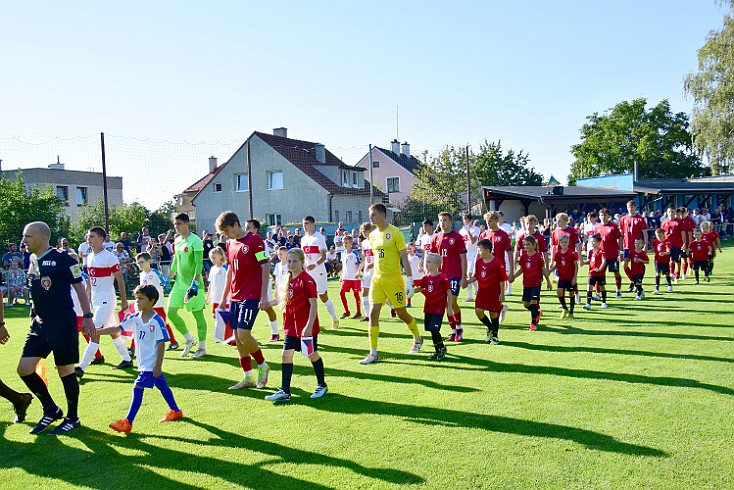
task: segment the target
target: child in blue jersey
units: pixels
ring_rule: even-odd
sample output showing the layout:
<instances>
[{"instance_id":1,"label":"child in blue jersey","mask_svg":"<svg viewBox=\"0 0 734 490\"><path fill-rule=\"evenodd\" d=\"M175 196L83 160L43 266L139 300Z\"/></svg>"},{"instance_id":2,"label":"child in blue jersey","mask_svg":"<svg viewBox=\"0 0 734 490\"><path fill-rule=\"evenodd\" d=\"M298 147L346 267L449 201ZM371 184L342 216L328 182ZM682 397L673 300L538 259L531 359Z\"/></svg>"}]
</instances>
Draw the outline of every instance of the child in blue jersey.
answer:
<instances>
[{"instance_id":1,"label":"child in blue jersey","mask_svg":"<svg viewBox=\"0 0 734 490\"><path fill-rule=\"evenodd\" d=\"M136 342L135 348L139 371L133 390L133 398L127 416L109 425L113 430L124 433L129 433L132 429L132 424L142 403L144 388L158 388L169 406L169 410L160 422L172 421L183 418L183 414L176 404L173 394L162 373L162 365L165 349L165 343L170 340L163 320L154 310L154 306L159 298L159 293L156 287L152 285L141 285L134 289L136 313L129 316L117 327L109 327L99 330L100 334L109 334L114 333L119 329L132 331Z\"/></svg>"}]
</instances>

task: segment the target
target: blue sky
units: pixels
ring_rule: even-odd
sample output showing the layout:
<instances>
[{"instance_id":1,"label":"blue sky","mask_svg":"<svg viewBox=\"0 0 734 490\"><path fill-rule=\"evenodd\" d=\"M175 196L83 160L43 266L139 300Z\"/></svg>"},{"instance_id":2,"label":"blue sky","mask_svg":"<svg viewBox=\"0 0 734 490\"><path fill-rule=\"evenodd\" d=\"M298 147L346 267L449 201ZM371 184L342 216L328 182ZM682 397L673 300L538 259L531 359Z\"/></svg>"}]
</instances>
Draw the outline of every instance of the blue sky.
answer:
<instances>
[{"instance_id":1,"label":"blue sky","mask_svg":"<svg viewBox=\"0 0 734 490\"><path fill-rule=\"evenodd\" d=\"M413 152L435 152L446 145L477 147L485 138L528 153L537 171L565 180L572 160L569 147L579 141L579 130L588 114L604 111L622 101L645 96L651 105L668 98L674 111L690 111L692 103L684 98L681 80L696 67L696 54L710 30L720 28L725 11L710 0L580 1L560 0L555 2L319 1L244 2L240 1L5 2L0 12L0 158L4 169L45 165L53 152L72 168L95 167L99 132L132 139L127 150L110 154L111 174L125 176L125 200L141 199L148 205L160 204L160 196L151 199L136 182L142 174L159 186L164 197L184 188L206 172L206 156L214 152L223 162L253 130L267 131L286 125L290 137L321 142L351 165L365 153L368 144L387 146L396 135L396 105L400 113L399 139L410 142ZM45 142L43 148L19 151L17 140ZM148 152L145 140L187 142L157 145ZM173 183L169 176L174 165L185 168ZM195 142L226 142L219 148ZM61 143L49 137L72 138Z\"/></svg>"}]
</instances>

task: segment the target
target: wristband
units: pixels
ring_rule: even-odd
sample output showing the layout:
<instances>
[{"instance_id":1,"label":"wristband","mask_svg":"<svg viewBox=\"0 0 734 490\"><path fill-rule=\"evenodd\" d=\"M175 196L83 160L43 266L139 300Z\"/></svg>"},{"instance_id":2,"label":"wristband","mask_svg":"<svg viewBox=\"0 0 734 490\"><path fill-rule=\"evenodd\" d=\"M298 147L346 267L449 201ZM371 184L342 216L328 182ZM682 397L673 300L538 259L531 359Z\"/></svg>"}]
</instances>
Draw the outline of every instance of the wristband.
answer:
<instances>
[{"instance_id":1,"label":"wristband","mask_svg":"<svg viewBox=\"0 0 734 490\"><path fill-rule=\"evenodd\" d=\"M83 313L83 318L93 318L94 316L93 312Z\"/></svg>"}]
</instances>

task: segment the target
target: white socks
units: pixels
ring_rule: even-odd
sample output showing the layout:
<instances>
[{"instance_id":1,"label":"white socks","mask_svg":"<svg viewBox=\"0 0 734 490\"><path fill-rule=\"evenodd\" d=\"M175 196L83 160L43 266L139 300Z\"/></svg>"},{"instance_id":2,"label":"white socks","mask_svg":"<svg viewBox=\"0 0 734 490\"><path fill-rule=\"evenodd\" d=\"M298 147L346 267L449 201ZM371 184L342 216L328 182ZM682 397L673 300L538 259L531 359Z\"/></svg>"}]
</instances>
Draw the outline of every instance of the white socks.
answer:
<instances>
[{"instance_id":1,"label":"white socks","mask_svg":"<svg viewBox=\"0 0 734 490\"><path fill-rule=\"evenodd\" d=\"M99 348L99 344L94 342L90 342L87 346L85 350L81 361L78 367L83 370L85 370L91 362L95 355L95 354Z\"/></svg>"},{"instance_id":2,"label":"white socks","mask_svg":"<svg viewBox=\"0 0 734 490\"><path fill-rule=\"evenodd\" d=\"M327 311L333 320L336 321L337 317L334 305L330 299L329 299L323 304L325 304Z\"/></svg>"},{"instance_id":3,"label":"white socks","mask_svg":"<svg viewBox=\"0 0 734 490\"><path fill-rule=\"evenodd\" d=\"M131 358L127 348L127 343L123 336L119 336L111 340L114 346L118 350L124 362L130 362ZM86 356L86 351L85 354Z\"/></svg>"},{"instance_id":4,"label":"white socks","mask_svg":"<svg viewBox=\"0 0 734 490\"><path fill-rule=\"evenodd\" d=\"M369 316L370 309L369 300L369 296L363 296L362 299L363 313L365 317Z\"/></svg>"},{"instance_id":5,"label":"white socks","mask_svg":"<svg viewBox=\"0 0 734 490\"><path fill-rule=\"evenodd\" d=\"M274 336L280 335L279 334L278 328L278 324L277 320L274 320L269 322L271 330L271 334Z\"/></svg>"}]
</instances>

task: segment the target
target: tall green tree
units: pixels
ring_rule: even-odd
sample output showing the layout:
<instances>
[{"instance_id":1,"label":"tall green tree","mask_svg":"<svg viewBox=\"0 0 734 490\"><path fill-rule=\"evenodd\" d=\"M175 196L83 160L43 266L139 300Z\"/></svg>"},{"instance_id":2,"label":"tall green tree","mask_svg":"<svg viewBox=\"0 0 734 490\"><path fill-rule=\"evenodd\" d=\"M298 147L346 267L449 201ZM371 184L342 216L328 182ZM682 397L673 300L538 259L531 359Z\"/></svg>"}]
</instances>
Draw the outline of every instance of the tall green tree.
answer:
<instances>
[{"instance_id":1,"label":"tall green tree","mask_svg":"<svg viewBox=\"0 0 734 490\"><path fill-rule=\"evenodd\" d=\"M148 219L150 212L146 207L136 202L129 204L123 204L109 209L109 219L110 227L109 231L113 240L118 239L121 232L127 232L129 239L133 238L142 227L147 225ZM80 210L77 221L71 227L71 238L74 243L80 242L83 240L87 230L93 227L98 226L105 227L104 203L103 199L97 199L94 203L83 206Z\"/></svg>"},{"instance_id":2,"label":"tall green tree","mask_svg":"<svg viewBox=\"0 0 734 490\"><path fill-rule=\"evenodd\" d=\"M521 151L517 153L511 149L503 151L501 141L489 142L485 139L484 143L480 145L479 152L473 156L473 165L474 171L481 185L486 186L538 186L543 184L543 175L535 171L533 167L529 166L530 162L529 156Z\"/></svg>"},{"instance_id":3,"label":"tall green tree","mask_svg":"<svg viewBox=\"0 0 734 490\"><path fill-rule=\"evenodd\" d=\"M685 92L693 98L692 126L695 145L708 157L713 175L732 173L734 169L734 19L730 13L725 14L723 26L719 31L711 31L703 47L698 50L698 71L687 76L684 83ZM719 2L734 8L734 0Z\"/></svg>"},{"instance_id":4,"label":"tall green tree","mask_svg":"<svg viewBox=\"0 0 734 490\"><path fill-rule=\"evenodd\" d=\"M690 177L705 175L708 171L693 148L688 116L684 112L672 113L668 101L664 100L648 110L646 99L640 98L629 102L621 102L605 114L595 113L587 117L587 122L581 129L582 142L572 147L574 158L569 179L573 183L577 178L633 172L636 161L638 165L638 177L643 178Z\"/></svg>"},{"instance_id":5,"label":"tall green tree","mask_svg":"<svg viewBox=\"0 0 734 490\"><path fill-rule=\"evenodd\" d=\"M10 242L18 243L21 238L23 229L26 224L33 221L43 221L48 224L52 232L52 243L55 243L56 239L68 231L69 221L64 215L63 211L65 204L56 194L50 186L44 187L26 186L20 171L15 180L0 178L0 212L3 216L0 220L0 243L3 248Z\"/></svg>"}]
</instances>

